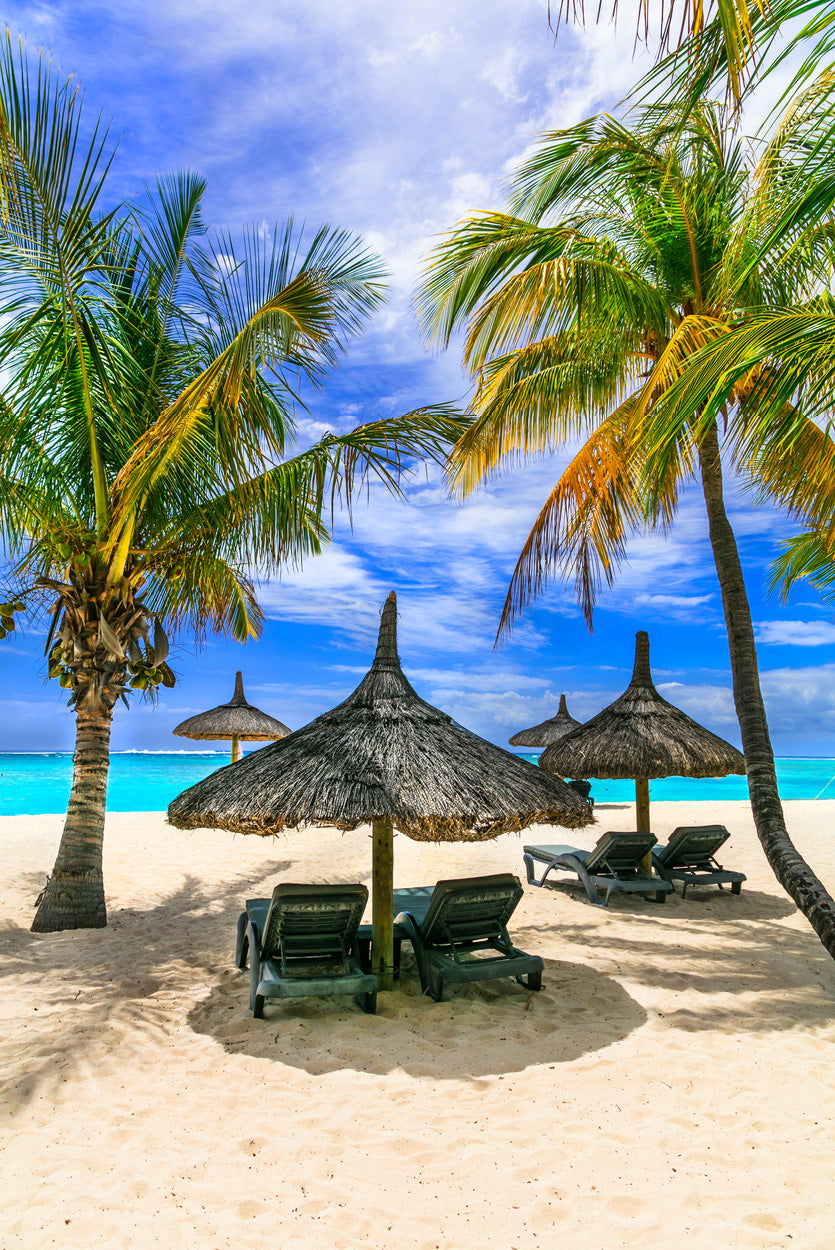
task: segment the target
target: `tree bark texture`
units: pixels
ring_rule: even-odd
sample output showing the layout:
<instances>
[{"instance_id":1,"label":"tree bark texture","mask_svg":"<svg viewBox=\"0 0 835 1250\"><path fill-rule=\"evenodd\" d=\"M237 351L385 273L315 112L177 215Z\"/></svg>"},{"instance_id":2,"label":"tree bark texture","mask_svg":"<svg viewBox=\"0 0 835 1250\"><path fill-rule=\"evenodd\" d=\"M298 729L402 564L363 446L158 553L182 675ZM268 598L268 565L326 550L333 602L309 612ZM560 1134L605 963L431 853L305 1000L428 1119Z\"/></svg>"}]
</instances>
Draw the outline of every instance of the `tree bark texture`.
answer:
<instances>
[{"instance_id":1,"label":"tree bark texture","mask_svg":"<svg viewBox=\"0 0 835 1250\"><path fill-rule=\"evenodd\" d=\"M391 991L394 987L393 882L393 825L390 817L374 818L372 825L373 848L372 873L372 971L377 978L380 991Z\"/></svg>"},{"instance_id":2,"label":"tree bark texture","mask_svg":"<svg viewBox=\"0 0 835 1250\"><path fill-rule=\"evenodd\" d=\"M699 462L713 555L720 584L728 637L734 698L746 764L750 800L757 833L776 877L812 925L828 952L835 958L835 903L823 884L798 853L788 834L778 790L774 758L761 691L751 614L735 537L725 511L718 431L714 422L703 436L699 448Z\"/></svg>"},{"instance_id":3,"label":"tree bark texture","mask_svg":"<svg viewBox=\"0 0 835 1250\"><path fill-rule=\"evenodd\" d=\"M72 789L57 858L32 925L32 932L53 932L67 929L105 927L107 922L102 869L102 855L112 715L112 710L105 709L92 712L81 706L77 714L76 741Z\"/></svg>"},{"instance_id":4,"label":"tree bark texture","mask_svg":"<svg viewBox=\"0 0 835 1250\"><path fill-rule=\"evenodd\" d=\"M640 832L651 832L650 818L649 783L648 778L636 778L635 782L636 794L636 829ZM642 859L642 866L647 873L652 873L652 857L650 851Z\"/></svg>"}]
</instances>

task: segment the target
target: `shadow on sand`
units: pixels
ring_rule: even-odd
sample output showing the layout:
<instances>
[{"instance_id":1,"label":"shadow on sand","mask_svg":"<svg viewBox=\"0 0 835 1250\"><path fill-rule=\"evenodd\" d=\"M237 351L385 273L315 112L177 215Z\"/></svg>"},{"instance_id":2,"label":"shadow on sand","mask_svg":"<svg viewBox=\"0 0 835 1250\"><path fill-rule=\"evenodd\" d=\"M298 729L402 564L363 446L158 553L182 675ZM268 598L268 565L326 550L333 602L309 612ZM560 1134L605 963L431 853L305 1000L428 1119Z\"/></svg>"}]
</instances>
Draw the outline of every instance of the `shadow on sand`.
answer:
<instances>
[{"instance_id":1,"label":"shadow on sand","mask_svg":"<svg viewBox=\"0 0 835 1250\"><path fill-rule=\"evenodd\" d=\"M689 888L684 900L677 891L669 895L663 904L645 900L642 895L612 894L608 909L614 914L622 911L639 914L658 907L669 908L679 918L690 920L696 918L718 922L748 920L779 920L795 914L798 910L790 898L743 887L743 894L734 897L729 890L712 887ZM564 895L589 906L584 887L576 876L570 873L562 876L554 875L548 877L542 889Z\"/></svg>"},{"instance_id":2,"label":"shadow on sand","mask_svg":"<svg viewBox=\"0 0 835 1250\"><path fill-rule=\"evenodd\" d=\"M421 994L413 959L405 951L400 986L393 992L379 995L377 1016L367 1016L347 1000L338 1005L323 998L267 1006L267 1019L255 1021L248 1012L248 974L229 972L207 998L192 1010L189 1019L194 1030L210 1035L231 1050L287 1064L316 1076L345 1067L377 1076L398 1069L416 1077L459 1080L520 1071L534 1064L561 1064L615 1043L646 1022L646 1012L613 978L584 965L546 959L542 991L533 994L507 979L449 989L444 1002L436 1003Z\"/></svg>"},{"instance_id":3,"label":"shadow on sand","mask_svg":"<svg viewBox=\"0 0 835 1250\"><path fill-rule=\"evenodd\" d=\"M235 925L244 897L267 894L274 880L292 873L292 860L265 862L262 885L241 877L209 890L195 879L186 879L175 893L149 908L113 910L109 929L34 936L22 927L0 933L0 983L7 989L6 1026L0 1045L3 1105L12 1113L38 1094L59 1096L61 1083L102 1063L163 1063L173 1035L188 1028L221 1044L228 1052L289 1065L313 1075L346 1068L373 1075L402 1071L418 1077L457 1081L522 1070L532 1065L563 1063L610 1046L646 1023L648 1013L627 988L644 986L667 991L661 1014L670 1026L687 1031L765 1032L831 1025L835 1000L835 965L809 930L780 923L795 910L787 899L751 890L739 896L698 893L659 906L633 898L613 899L610 912L554 899L554 924L528 921L513 932L522 949L547 953L543 992L531 995L510 980L460 987L441 1005L421 996L410 958L405 952L401 988L381 997L378 1016L366 1016L350 1002L316 999L272 1007L266 1020L254 1021L248 1011L248 976L233 968ZM676 1008L676 993L688 991L687 1007ZM703 1005L693 1011L692 990L704 995Z\"/></svg>"},{"instance_id":4,"label":"shadow on sand","mask_svg":"<svg viewBox=\"0 0 835 1250\"><path fill-rule=\"evenodd\" d=\"M227 882L212 895L194 878L186 878L176 893L148 910L127 908L111 911L109 928L37 936L20 927L0 933L0 981L16 1008L0 1048L4 1077L0 1097L10 1112L64 1081L120 1048L123 1063L142 1059L184 1025L235 1052L287 1064L316 1075L344 1067L379 1076L396 1069L417 1076L457 1080L521 1070L533 1064L566 1062L619 1041L646 1021L646 1012L612 976L577 962L546 960L545 989L533 995L510 979L459 988L439 1005L421 995L411 954L404 950L402 986L380 998L377 1016L367 1016L349 1000L310 999L268 1008L267 1020L253 1020L248 1009L248 976L233 967L235 926L244 898L268 892L245 879ZM264 882L289 875L291 862L265 864Z\"/></svg>"},{"instance_id":5,"label":"shadow on sand","mask_svg":"<svg viewBox=\"0 0 835 1250\"><path fill-rule=\"evenodd\" d=\"M560 924L560 933L574 950L582 946L593 966L628 982L666 991L669 998L660 1014L669 1025L687 1031L718 1030L729 1033L762 1033L831 1027L835 1012L835 964L804 920L796 927L779 922L800 914L790 898L744 888L740 897L713 889L689 891L685 900L675 893L662 905L645 902L637 896L613 895L610 904L611 918L621 917L616 941L607 930L608 911L591 907L576 886L555 886L555 892L572 891L578 918ZM532 923L525 934L530 950L554 933L550 926ZM689 1006L677 1008L675 997L687 992ZM693 990L705 997L694 1010L691 1004ZM584 921L582 913L587 909L594 921ZM622 922L628 914L628 932Z\"/></svg>"}]
</instances>

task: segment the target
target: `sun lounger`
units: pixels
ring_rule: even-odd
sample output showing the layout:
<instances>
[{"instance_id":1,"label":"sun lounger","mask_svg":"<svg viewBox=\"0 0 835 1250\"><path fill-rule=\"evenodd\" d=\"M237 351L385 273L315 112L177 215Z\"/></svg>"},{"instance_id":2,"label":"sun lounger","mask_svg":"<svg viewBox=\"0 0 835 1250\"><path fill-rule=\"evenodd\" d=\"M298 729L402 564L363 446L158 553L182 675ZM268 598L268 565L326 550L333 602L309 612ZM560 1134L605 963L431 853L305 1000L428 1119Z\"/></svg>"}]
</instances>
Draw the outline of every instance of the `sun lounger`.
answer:
<instances>
[{"instance_id":1,"label":"sun lounger","mask_svg":"<svg viewBox=\"0 0 835 1250\"><path fill-rule=\"evenodd\" d=\"M595 905L607 906L613 891L636 892L661 903L673 889L672 883L646 871L641 862L657 843L653 834L637 832L606 832L591 851L562 845L524 846L524 858L528 883L542 887L550 872L561 870L576 873L585 888L589 901ZM539 880L535 878L534 860L547 865ZM606 891L602 904L598 894L598 887Z\"/></svg>"},{"instance_id":2,"label":"sun lounger","mask_svg":"<svg viewBox=\"0 0 835 1250\"><path fill-rule=\"evenodd\" d=\"M355 951L356 933L369 895L364 885L315 885L286 883L276 886L270 899L249 899L238 923L235 963L243 971L250 956L250 1009L255 1017L262 1018L265 998L292 998L318 996L354 995L367 1012L376 1012L377 980L360 967Z\"/></svg>"},{"instance_id":3,"label":"sun lounger","mask_svg":"<svg viewBox=\"0 0 835 1250\"><path fill-rule=\"evenodd\" d=\"M412 942L423 991L437 1001L441 1000L445 984L459 984L512 976L527 989L540 990L543 965L541 957L529 955L514 947L507 932L507 923L525 891L514 874L497 874L483 877L438 881L427 900L425 890L416 891L410 906L396 913L395 926ZM407 893L399 891L395 893L395 906L400 895Z\"/></svg>"},{"instance_id":4,"label":"sun lounger","mask_svg":"<svg viewBox=\"0 0 835 1250\"><path fill-rule=\"evenodd\" d=\"M666 846L656 845L652 853L654 867L661 877L671 882L680 881L683 899L689 885L716 884L721 889L727 884L731 886L732 893L739 895L746 876L740 872L724 869L715 858L715 854L730 836L726 828L720 825L679 827L673 831Z\"/></svg>"}]
</instances>

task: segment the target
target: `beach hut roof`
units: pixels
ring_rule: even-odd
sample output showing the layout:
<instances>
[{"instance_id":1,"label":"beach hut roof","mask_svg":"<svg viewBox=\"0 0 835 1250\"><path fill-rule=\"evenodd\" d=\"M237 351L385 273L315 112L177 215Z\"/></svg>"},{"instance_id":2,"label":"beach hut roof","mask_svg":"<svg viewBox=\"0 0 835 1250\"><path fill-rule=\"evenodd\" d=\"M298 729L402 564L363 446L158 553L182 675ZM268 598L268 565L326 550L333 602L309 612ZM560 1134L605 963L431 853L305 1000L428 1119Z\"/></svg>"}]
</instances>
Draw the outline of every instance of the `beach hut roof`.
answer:
<instances>
[{"instance_id":1,"label":"beach hut roof","mask_svg":"<svg viewBox=\"0 0 835 1250\"><path fill-rule=\"evenodd\" d=\"M539 760L539 767L562 776L633 779L637 777L654 778L670 776L715 777L745 773L744 757L735 747L708 731L662 697L655 688L650 671L648 633L641 631L636 634L635 664L631 683L622 695L583 726L548 747Z\"/></svg>"},{"instance_id":2,"label":"beach hut roof","mask_svg":"<svg viewBox=\"0 0 835 1250\"><path fill-rule=\"evenodd\" d=\"M168 808L169 822L181 828L216 827L264 835L301 825L328 823L347 830L386 816L409 837L423 841L484 840L540 821L578 828L592 821L589 807L561 781L472 733L420 698L403 674L396 649L396 598L393 591L384 605L375 660L359 687L342 703L284 739L218 771L179 795Z\"/></svg>"},{"instance_id":3,"label":"beach hut roof","mask_svg":"<svg viewBox=\"0 0 835 1250\"><path fill-rule=\"evenodd\" d=\"M565 694L561 694L557 715L535 726L517 733L509 739L509 745L531 747L535 748L548 746L580 726L580 722L569 715L567 708Z\"/></svg>"},{"instance_id":4,"label":"beach hut roof","mask_svg":"<svg viewBox=\"0 0 835 1250\"><path fill-rule=\"evenodd\" d=\"M173 734L200 740L238 739L248 741L272 741L289 735L292 731L283 723L250 704L244 695L242 674L239 670L236 674L235 690L232 701L184 720L173 730Z\"/></svg>"}]
</instances>

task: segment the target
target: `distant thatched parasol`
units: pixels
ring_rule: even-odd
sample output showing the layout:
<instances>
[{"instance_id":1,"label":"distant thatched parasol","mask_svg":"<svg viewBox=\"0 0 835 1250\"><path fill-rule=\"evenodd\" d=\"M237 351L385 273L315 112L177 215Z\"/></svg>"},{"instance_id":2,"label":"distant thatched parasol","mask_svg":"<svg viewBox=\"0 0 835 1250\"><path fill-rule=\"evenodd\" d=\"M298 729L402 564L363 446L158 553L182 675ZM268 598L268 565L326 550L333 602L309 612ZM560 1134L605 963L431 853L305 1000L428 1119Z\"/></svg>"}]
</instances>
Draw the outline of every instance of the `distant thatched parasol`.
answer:
<instances>
[{"instance_id":1,"label":"distant thatched parasol","mask_svg":"<svg viewBox=\"0 0 835 1250\"><path fill-rule=\"evenodd\" d=\"M218 827L246 833L273 834L284 828L329 823L348 831L371 822L373 837L372 953L380 988L392 988L393 940L393 826L417 841L486 840L540 821L579 828L592 820L588 806L565 784L456 724L449 716L420 699L403 674L397 653L395 592L390 593L383 610L376 655L370 671L348 699L283 740L217 772L179 795L168 807L169 822L181 828Z\"/></svg>"},{"instance_id":2,"label":"distant thatched parasol","mask_svg":"<svg viewBox=\"0 0 835 1250\"><path fill-rule=\"evenodd\" d=\"M654 687L650 671L648 633L641 631L636 634L635 664L631 682L623 694L586 724L547 748L539 759L539 767L562 776L636 779L637 830L649 831L649 779L669 776L714 777L746 773L743 755L730 744L702 727L663 698Z\"/></svg>"},{"instance_id":3,"label":"distant thatched parasol","mask_svg":"<svg viewBox=\"0 0 835 1250\"><path fill-rule=\"evenodd\" d=\"M546 747L579 727L582 723L571 717L567 710L565 694L561 694L558 711L555 716L531 728L521 731L509 739L509 745L537 748Z\"/></svg>"},{"instance_id":4,"label":"distant thatched parasol","mask_svg":"<svg viewBox=\"0 0 835 1250\"><path fill-rule=\"evenodd\" d=\"M286 725L250 704L245 698L242 679L242 674L239 670L236 674L235 690L232 701L182 721L173 731L174 735L200 740L232 740L231 763L237 762L240 741L273 741L287 736L292 732Z\"/></svg>"}]
</instances>

